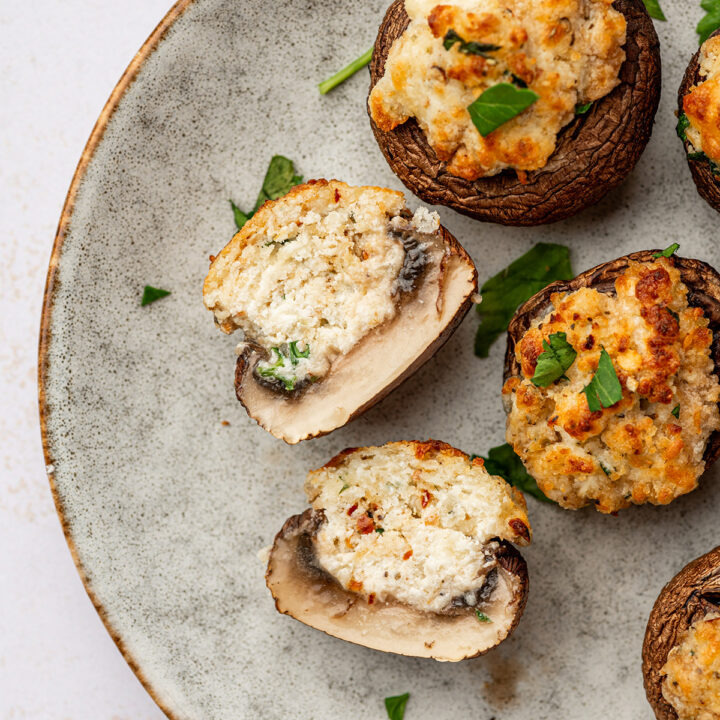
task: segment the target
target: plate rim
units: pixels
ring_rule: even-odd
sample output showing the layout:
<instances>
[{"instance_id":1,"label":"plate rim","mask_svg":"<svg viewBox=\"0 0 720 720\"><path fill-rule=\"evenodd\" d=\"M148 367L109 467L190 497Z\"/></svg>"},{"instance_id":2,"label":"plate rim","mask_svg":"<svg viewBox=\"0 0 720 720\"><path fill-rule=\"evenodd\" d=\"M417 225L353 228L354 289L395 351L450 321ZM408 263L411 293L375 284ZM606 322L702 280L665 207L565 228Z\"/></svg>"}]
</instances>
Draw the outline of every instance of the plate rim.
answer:
<instances>
[{"instance_id":1,"label":"plate rim","mask_svg":"<svg viewBox=\"0 0 720 720\"><path fill-rule=\"evenodd\" d=\"M52 335L50 328L56 292L58 285L57 274L61 254L73 213L78 192L90 164L110 122L126 93L132 85L148 59L157 49L169 30L175 23L196 0L176 0L145 41L129 63L112 91L92 129L74 172L62 209L51 251L43 296L39 334L37 376L39 421L42 447L47 475L55 509L59 519L65 540L84 588L105 628L122 656L145 690L169 720L180 720L178 716L160 699L159 694L125 644L119 633L113 626L103 605L95 593L77 551L70 524L66 518L65 509L55 484L53 456L47 429L48 414L46 384Z\"/></svg>"}]
</instances>

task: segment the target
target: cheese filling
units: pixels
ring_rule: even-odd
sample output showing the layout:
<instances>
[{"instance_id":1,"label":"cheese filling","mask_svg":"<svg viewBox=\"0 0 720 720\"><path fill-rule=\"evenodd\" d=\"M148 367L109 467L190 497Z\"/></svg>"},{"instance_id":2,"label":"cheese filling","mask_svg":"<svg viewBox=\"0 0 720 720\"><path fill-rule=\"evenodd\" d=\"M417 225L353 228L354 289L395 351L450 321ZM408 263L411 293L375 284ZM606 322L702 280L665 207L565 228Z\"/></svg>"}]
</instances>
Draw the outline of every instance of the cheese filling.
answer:
<instances>
[{"instance_id":1,"label":"cheese filling","mask_svg":"<svg viewBox=\"0 0 720 720\"><path fill-rule=\"evenodd\" d=\"M370 93L369 105L373 121L387 132L414 116L439 159L446 162L449 172L469 180L494 175L507 168L523 171L542 169L555 148L558 131L574 119L577 106L599 100L619 84L619 70L625 59L626 22L624 16L612 8L612 0L456 0L451 4L438 5L436 0L405 0L405 7L411 23L391 47L383 76ZM486 89L503 82L531 88L540 98L530 107L483 138L466 110ZM444 46L450 32L461 38L448 49Z\"/></svg>"},{"instance_id":2,"label":"cheese filling","mask_svg":"<svg viewBox=\"0 0 720 720\"><path fill-rule=\"evenodd\" d=\"M713 335L700 308L688 306L687 291L672 260L662 258L650 263L631 263L627 271L615 280L615 297L586 287L570 294L553 294L551 311L535 321L516 346L516 358L522 367L522 377L509 377L503 389L504 401L509 412L506 437L545 494L567 508L578 508L592 502L600 512L613 512L634 503L666 504L695 488L705 466L703 456L710 434L720 428L720 387L710 352ZM563 377L545 387L537 387L531 380L548 336L561 332L578 355ZM622 389L622 400L611 406L591 413L584 390L596 372L603 347L609 355Z\"/></svg>"},{"instance_id":3,"label":"cheese filling","mask_svg":"<svg viewBox=\"0 0 720 720\"><path fill-rule=\"evenodd\" d=\"M436 453L431 444L393 443L383 448L364 448L344 457L342 461L309 473L304 489L314 509L322 509L326 518L314 541L317 563L346 589L365 597L369 603L395 600L429 612L450 612L459 608L476 607L488 599L497 581L497 538L526 544L530 537L524 503L503 480L490 476L479 461L472 463L467 456L452 449Z\"/></svg>"},{"instance_id":4,"label":"cheese filling","mask_svg":"<svg viewBox=\"0 0 720 720\"><path fill-rule=\"evenodd\" d=\"M683 100L683 109L690 123L685 132L690 145L690 153L703 153L715 166L720 175L720 35L708 40L702 45L700 53L700 75L706 79L692 88Z\"/></svg>"},{"instance_id":5,"label":"cheese filling","mask_svg":"<svg viewBox=\"0 0 720 720\"><path fill-rule=\"evenodd\" d=\"M662 693L664 698L675 710L679 720L720 720L720 614L710 614L690 627L677 646L670 651L667 661L661 672L665 676L662 682Z\"/></svg>"},{"instance_id":6,"label":"cheese filling","mask_svg":"<svg viewBox=\"0 0 720 720\"><path fill-rule=\"evenodd\" d=\"M368 332L395 317L404 294L410 293L428 261L427 246L437 236L439 221L437 214L420 207L412 217L406 209L402 193L376 188L356 188L335 181L298 187L286 197L265 206L252 218L217 259L205 287L205 302L224 331L242 330L245 341L264 349L266 357L255 366L255 378L277 390L289 392L323 378L336 358L349 352Z\"/></svg>"}]
</instances>

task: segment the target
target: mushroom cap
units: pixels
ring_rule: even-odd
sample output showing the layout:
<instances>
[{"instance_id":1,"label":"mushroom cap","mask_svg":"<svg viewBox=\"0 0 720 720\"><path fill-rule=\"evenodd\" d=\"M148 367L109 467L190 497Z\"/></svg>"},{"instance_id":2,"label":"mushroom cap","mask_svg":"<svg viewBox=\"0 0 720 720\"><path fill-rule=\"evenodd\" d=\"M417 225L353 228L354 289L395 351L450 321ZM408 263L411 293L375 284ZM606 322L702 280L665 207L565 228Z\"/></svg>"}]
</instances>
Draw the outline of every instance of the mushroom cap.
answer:
<instances>
[{"instance_id":1,"label":"mushroom cap","mask_svg":"<svg viewBox=\"0 0 720 720\"><path fill-rule=\"evenodd\" d=\"M687 161L698 192L711 207L720 212L720 178L714 174L708 162L691 161L688 157ZM693 86L701 82L699 57L702 50L699 49L692 58L687 68L678 92L678 111L680 115L684 113L683 100ZM709 36L714 37L720 35L720 28ZM687 154L689 142L686 140L684 146Z\"/></svg>"},{"instance_id":2,"label":"mushroom cap","mask_svg":"<svg viewBox=\"0 0 720 720\"><path fill-rule=\"evenodd\" d=\"M543 169L527 173L527 182L521 183L514 172L507 171L495 176L469 181L449 173L438 159L417 122L412 118L389 132L382 131L369 119L377 141L392 170L411 191L428 203L446 205L461 213L481 220L510 225L536 225L558 221L596 203L608 192L623 181L636 164L650 137L660 95L661 68L658 39L653 24L641 0L616 0L612 6L626 17L627 25L626 59L620 70L620 84L610 93L595 103L588 113L577 117L558 134L556 149ZM381 24L370 67L372 89L384 73L385 63L392 44L410 24L403 0L394 0Z\"/></svg>"},{"instance_id":3,"label":"mushroom cap","mask_svg":"<svg viewBox=\"0 0 720 720\"><path fill-rule=\"evenodd\" d=\"M664 587L656 601L649 618L642 651L644 684L648 700L652 706L658 720L677 720L677 713L664 699L661 686L663 677L661 671L667 660L669 652L680 642L683 635L695 621L702 619L707 613L720 611L720 546L688 564Z\"/></svg>"},{"instance_id":4,"label":"mushroom cap","mask_svg":"<svg viewBox=\"0 0 720 720\"><path fill-rule=\"evenodd\" d=\"M252 371L263 355L258 348L248 345L238 357L235 376L236 395L251 417L272 434L290 444L326 434L350 421L378 402L418 369L440 349L470 309L473 294L477 292L477 271L468 254L447 230L440 226L437 244L427 252L433 259L416 282L416 287L393 319L371 331L346 354L334 362L328 374L320 381L308 387L300 395L284 396L257 382Z\"/></svg>"},{"instance_id":5,"label":"mushroom cap","mask_svg":"<svg viewBox=\"0 0 720 720\"><path fill-rule=\"evenodd\" d=\"M410 656L425 657L443 661L457 661L483 654L504 640L515 628L525 607L529 583L526 563L517 550L505 541L501 541L498 553L498 582L485 609L493 622L479 622L472 607L451 614L427 613L397 602L378 602L371 604L345 589L315 563L312 539L326 519L322 511L308 509L304 513L289 518L275 539L270 555L266 575L266 582L275 600L277 610L329 635L373 649Z\"/></svg>"},{"instance_id":6,"label":"mushroom cap","mask_svg":"<svg viewBox=\"0 0 720 720\"><path fill-rule=\"evenodd\" d=\"M609 294L615 294L614 284L617 277L627 270L630 262L649 262L658 250L647 250L630 254L602 264L588 270L569 281L555 281L532 297L518 308L508 327L507 344L504 365L504 381L513 376L522 377L520 365L515 358L515 347L530 327L533 320L546 314L551 305L550 298L555 293L572 292L585 287ZM688 287L688 302L690 306L700 307L709 321L709 327L713 334L711 350L715 371L720 377L720 273L703 261L672 255L676 266L680 271L682 282ZM720 431L710 434L704 454L706 469L720 456Z\"/></svg>"}]
</instances>

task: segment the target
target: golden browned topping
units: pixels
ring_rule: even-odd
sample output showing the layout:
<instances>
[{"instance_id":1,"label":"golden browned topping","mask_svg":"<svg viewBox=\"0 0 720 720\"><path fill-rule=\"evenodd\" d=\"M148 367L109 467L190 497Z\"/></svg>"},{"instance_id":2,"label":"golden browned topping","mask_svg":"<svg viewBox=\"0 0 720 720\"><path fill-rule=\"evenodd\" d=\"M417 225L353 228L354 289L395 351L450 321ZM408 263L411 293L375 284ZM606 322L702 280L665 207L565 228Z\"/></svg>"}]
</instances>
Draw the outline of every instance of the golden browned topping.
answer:
<instances>
[{"instance_id":1,"label":"golden browned topping","mask_svg":"<svg viewBox=\"0 0 720 720\"><path fill-rule=\"evenodd\" d=\"M716 163L720 163L720 35L706 41L702 46L699 59L700 67L700 75L706 79L693 87L683 100L683 109L690 123L686 131L687 138L695 152L702 152Z\"/></svg>"},{"instance_id":2,"label":"golden browned topping","mask_svg":"<svg viewBox=\"0 0 720 720\"><path fill-rule=\"evenodd\" d=\"M694 489L705 467L703 456L709 435L720 427L720 388L710 353L712 334L701 309L687 305L687 290L672 259L661 258L651 263L632 262L615 283L616 297L586 287L569 294L552 295L553 310L535 322L516 346L516 358L521 366L522 378L509 378L503 390L508 411L507 438L545 494L567 508L578 508L592 502L600 512L610 513L635 503L665 504ZM561 332L577 355L562 377L542 388L531 382L546 340ZM610 407L590 408L585 390L596 373L603 348L609 356L621 390L621 398Z\"/></svg>"}]
</instances>

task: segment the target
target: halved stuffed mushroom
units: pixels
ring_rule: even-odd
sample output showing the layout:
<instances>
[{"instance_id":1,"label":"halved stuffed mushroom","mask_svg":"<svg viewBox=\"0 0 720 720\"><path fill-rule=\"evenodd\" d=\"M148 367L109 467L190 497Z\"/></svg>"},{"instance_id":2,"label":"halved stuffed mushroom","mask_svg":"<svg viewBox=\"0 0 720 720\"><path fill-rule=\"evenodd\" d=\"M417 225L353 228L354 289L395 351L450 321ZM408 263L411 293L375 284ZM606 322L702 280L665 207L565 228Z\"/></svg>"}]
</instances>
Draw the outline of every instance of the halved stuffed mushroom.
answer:
<instances>
[{"instance_id":1,"label":"halved stuffed mushroom","mask_svg":"<svg viewBox=\"0 0 720 720\"><path fill-rule=\"evenodd\" d=\"M308 474L304 489L313 508L289 519L275 539L268 561L266 579L279 611L336 637L382 651L453 661L482 654L505 639L516 626L526 602L528 579L525 561L510 543L529 545L532 536L522 493L485 471L481 458L472 459L443 442L395 442L379 447L353 448L340 453L323 467Z\"/></svg>"},{"instance_id":2,"label":"halved stuffed mushroom","mask_svg":"<svg viewBox=\"0 0 720 720\"><path fill-rule=\"evenodd\" d=\"M283 198L265 203L212 263L204 287L204 301L225 333L241 330L243 334L236 370L236 393L251 417L272 434L290 443L331 432L377 402L437 351L465 315L477 288L477 272L467 253L439 223L438 215L421 207L411 214L400 192L375 187L351 187L342 182L319 180L295 187Z\"/></svg>"},{"instance_id":3,"label":"halved stuffed mushroom","mask_svg":"<svg viewBox=\"0 0 720 720\"><path fill-rule=\"evenodd\" d=\"M416 194L427 202L446 205L475 218L512 225L534 225L561 220L596 202L629 174L649 140L660 94L660 60L657 34L641 0L573 0L557 3L484 0L442 5L433 0L395 0L388 10L377 37L371 67L372 80L368 108L375 137L395 174Z\"/></svg>"},{"instance_id":4,"label":"halved stuffed mushroom","mask_svg":"<svg viewBox=\"0 0 720 720\"><path fill-rule=\"evenodd\" d=\"M720 29L708 38L691 60L684 77L679 92L679 111L678 133L684 143L688 162L693 178L699 193L714 209L720 212Z\"/></svg>"},{"instance_id":5,"label":"halved stuffed mushroom","mask_svg":"<svg viewBox=\"0 0 720 720\"><path fill-rule=\"evenodd\" d=\"M649 619L643 647L643 671L646 694L658 720L720 720L720 546L689 564L663 589L654 606Z\"/></svg>"},{"instance_id":6,"label":"halved stuffed mushroom","mask_svg":"<svg viewBox=\"0 0 720 720\"><path fill-rule=\"evenodd\" d=\"M601 512L611 513L634 504L665 504L697 487L699 477L720 454L719 368L720 274L701 261L646 250L598 266L567 282L554 282L519 308L509 327L503 398L508 415L506 437L544 493L565 508L576 509L591 503Z\"/></svg>"}]
</instances>

